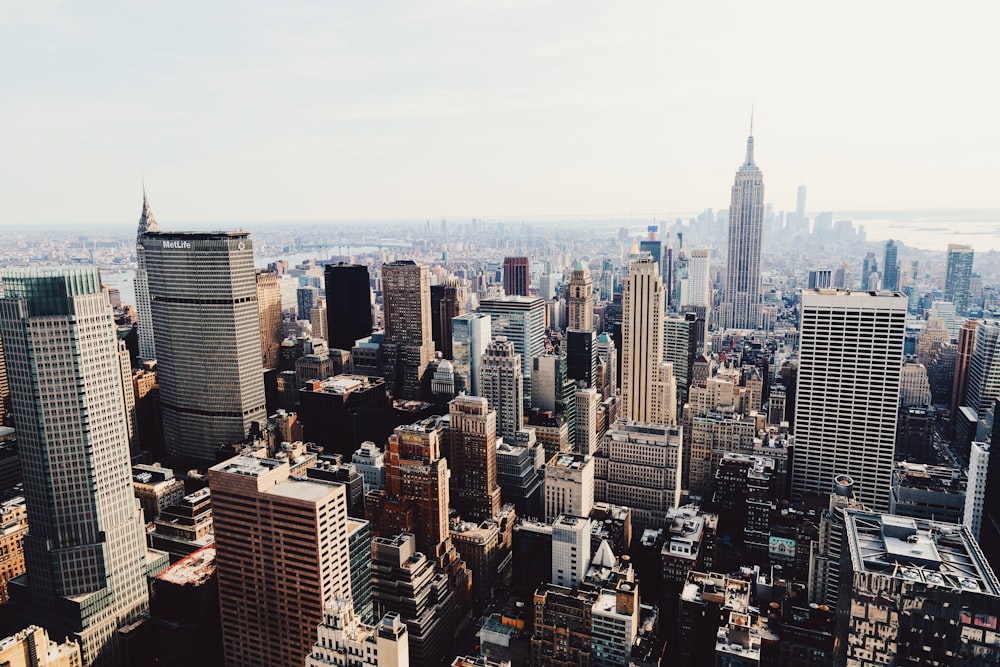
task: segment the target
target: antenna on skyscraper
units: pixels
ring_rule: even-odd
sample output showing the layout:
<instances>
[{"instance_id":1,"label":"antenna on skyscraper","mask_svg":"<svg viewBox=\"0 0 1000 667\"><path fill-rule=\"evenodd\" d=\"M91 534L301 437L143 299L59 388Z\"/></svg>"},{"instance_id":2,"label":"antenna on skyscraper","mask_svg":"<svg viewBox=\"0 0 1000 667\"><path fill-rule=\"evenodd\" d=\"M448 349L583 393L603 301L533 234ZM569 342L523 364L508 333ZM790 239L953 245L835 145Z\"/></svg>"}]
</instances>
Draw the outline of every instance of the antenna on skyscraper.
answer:
<instances>
[{"instance_id":1,"label":"antenna on skyscraper","mask_svg":"<svg viewBox=\"0 0 1000 667\"><path fill-rule=\"evenodd\" d=\"M754 107L753 102L751 106L750 127L750 136L754 135L753 134L753 125Z\"/></svg>"}]
</instances>

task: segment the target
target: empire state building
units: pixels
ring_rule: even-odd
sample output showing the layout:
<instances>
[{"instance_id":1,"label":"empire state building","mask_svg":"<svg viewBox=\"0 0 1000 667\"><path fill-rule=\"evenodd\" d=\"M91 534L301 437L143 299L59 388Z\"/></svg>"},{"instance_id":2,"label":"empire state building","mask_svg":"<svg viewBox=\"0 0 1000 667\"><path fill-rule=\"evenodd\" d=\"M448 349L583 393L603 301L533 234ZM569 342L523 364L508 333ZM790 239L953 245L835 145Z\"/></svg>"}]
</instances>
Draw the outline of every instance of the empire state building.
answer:
<instances>
[{"instance_id":1,"label":"empire state building","mask_svg":"<svg viewBox=\"0 0 1000 667\"><path fill-rule=\"evenodd\" d=\"M764 189L762 172L754 163L753 150L754 142L752 134L748 137L746 158L736 174L729 212L727 273L719 316L720 327L724 329L753 329L759 326L761 316L762 300L760 285L760 272L764 210Z\"/></svg>"}]
</instances>

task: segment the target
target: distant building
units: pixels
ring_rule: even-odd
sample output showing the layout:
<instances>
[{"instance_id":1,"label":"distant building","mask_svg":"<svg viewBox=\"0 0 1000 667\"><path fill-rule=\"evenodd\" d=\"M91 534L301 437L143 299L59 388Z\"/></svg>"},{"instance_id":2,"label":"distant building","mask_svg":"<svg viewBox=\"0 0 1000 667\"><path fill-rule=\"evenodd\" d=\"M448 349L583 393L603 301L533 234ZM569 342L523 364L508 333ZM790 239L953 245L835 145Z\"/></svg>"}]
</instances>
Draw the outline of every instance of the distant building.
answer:
<instances>
[{"instance_id":1,"label":"distant building","mask_svg":"<svg viewBox=\"0 0 1000 667\"><path fill-rule=\"evenodd\" d=\"M944 300L955 303L957 315L963 316L967 315L971 301L971 283L974 252L972 246L959 244L949 244L947 251L947 264L945 280Z\"/></svg>"},{"instance_id":2,"label":"distant building","mask_svg":"<svg viewBox=\"0 0 1000 667\"><path fill-rule=\"evenodd\" d=\"M272 272L255 270L258 312L261 340L262 368L267 369L273 369L278 367L279 348L283 337L283 325L281 296L277 274Z\"/></svg>"},{"instance_id":3,"label":"distant building","mask_svg":"<svg viewBox=\"0 0 1000 667\"><path fill-rule=\"evenodd\" d=\"M503 264L503 283L504 291L507 296L512 296L517 295L527 297L529 294L529 258L525 257L505 257Z\"/></svg>"},{"instance_id":4,"label":"distant building","mask_svg":"<svg viewBox=\"0 0 1000 667\"><path fill-rule=\"evenodd\" d=\"M762 253L764 214L764 187L762 173L755 164L753 152L754 144L752 135L748 138L746 157L736 174L729 211L726 280L719 309L721 329L755 329L760 322L762 302L760 262Z\"/></svg>"},{"instance_id":5,"label":"distant building","mask_svg":"<svg viewBox=\"0 0 1000 667\"><path fill-rule=\"evenodd\" d=\"M574 268L570 282L567 300L568 304L568 330L589 331L594 331L594 307L593 282L589 270L582 262L578 262Z\"/></svg>"},{"instance_id":6,"label":"distant building","mask_svg":"<svg viewBox=\"0 0 1000 667\"><path fill-rule=\"evenodd\" d=\"M366 266L339 263L326 265L324 270L328 340L331 348L351 350L357 341L372 335L372 302L369 270Z\"/></svg>"},{"instance_id":7,"label":"distant building","mask_svg":"<svg viewBox=\"0 0 1000 667\"><path fill-rule=\"evenodd\" d=\"M479 383L481 361L487 347L492 340L492 320L489 315L481 313L469 313L454 318L451 324L453 365L455 376L455 393L465 392L473 395L481 395Z\"/></svg>"},{"instance_id":8,"label":"distant building","mask_svg":"<svg viewBox=\"0 0 1000 667\"><path fill-rule=\"evenodd\" d=\"M385 376L393 398L406 400L423 399L429 395L430 379L427 375L427 367L434 358L434 344L431 327L430 282L428 267L409 260L402 260L382 265L382 269L385 340L382 346Z\"/></svg>"}]
</instances>

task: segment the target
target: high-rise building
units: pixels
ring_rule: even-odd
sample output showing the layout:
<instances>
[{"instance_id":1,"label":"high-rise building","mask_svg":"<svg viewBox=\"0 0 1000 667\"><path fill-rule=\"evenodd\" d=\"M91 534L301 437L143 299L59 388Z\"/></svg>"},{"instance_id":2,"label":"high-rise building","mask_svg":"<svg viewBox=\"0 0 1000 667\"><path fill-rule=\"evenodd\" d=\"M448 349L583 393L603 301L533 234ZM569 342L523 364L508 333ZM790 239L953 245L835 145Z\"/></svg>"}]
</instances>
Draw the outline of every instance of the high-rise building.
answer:
<instances>
[{"instance_id":1,"label":"high-rise building","mask_svg":"<svg viewBox=\"0 0 1000 667\"><path fill-rule=\"evenodd\" d=\"M577 388L575 395L575 410L573 427L575 431L574 447L577 452L584 454L593 454L599 446L598 417L601 396L596 388L590 387Z\"/></svg>"},{"instance_id":2,"label":"high-rise building","mask_svg":"<svg viewBox=\"0 0 1000 667\"><path fill-rule=\"evenodd\" d=\"M975 330L977 324L977 320L966 320L959 332L952 387L950 409L951 422L954 426L961 407L967 405L966 401L969 373L971 366L971 362L975 348L976 336Z\"/></svg>"},{"instance_id":3,"label":"high-rise building","mask_svg":"<svg viewBox=\"0 0 1000 667\"><path fill-rule=\"evenodd\" d=\"M538 297L509 296L501 298L481 300L480 312L490 315L493 336L505 336L507 340L513 343L516 352L520 355L522 366L523 398L526 405L530 405L531 393L531 363L533 358L542 355L545 350L544 336L545 330L545 302Z\"/></svg>"},{"instance_id":4,"label":"high-rise building","mask_svg":"<svg viewBox=\"0 0 1000 667\"><path fill-rule=\"evenodd\" d=\"M695 358L702 352L698 350L699 319L695 313L686 313L664 318L663 361L671 363L676 382L677 405L682 406L687 402L688 389L693 379L693 367Z\"/></svg>"},{"instance_id":5,"label":"high-rise building","mask_svg":"<svg viewBox=\"0 0 1000 667\"><path fill-rule=\"evenodd\" d=\"M806 225L805 233L808 233L808 224L806 220L805 213L807 190L806 186L804 184L797 187L796 210L795 216L796 218L796 223L800 226L804 224Z\"/></svg>"},{"instance_id":6,"label":"high-rise building","mask_svg":"<svg viewBox=\"0 0 1000 667\"><path fill-rule=\"evenodd\" d=\"M685 296L680 306L701 306L709 309L712 304L712 285L710 277L710 249L694 249L689 252L688 269L688 286Z\"/></svg>"},{"instance_id":7,"label":"high-rise building","mask_svg":"<svg viewBox=\"0 0 1000 667\"><path fill-rule=\"evenodd\" d=\"M325 341L329 335L327 313L327 307L325 298L319 297L308 312L308 318L311 325L311 331L313 338L321 339Z\"/></svg>"},{"instance_id":8,"label":"high-rise building","mask_svg":"<svg viewBox=\"0 0 1000 667\"><path fill-rule=\"evenodd\" d=\"M490 408L486 398L470 396L459 396L449 403L450 425L450 456L452 479L456 482L452 487L452 505L465 520L476 522L486 521L497 515L501 502L501 492L497 480L497 414Z\"/></svg>"},{"instance_id":9,"label":"high-rise building","mask_svg":"<svg viewBox=\"0 0 1000 667\"><path fill-rule=\"evenodd\" d=\"M955 303L957 315L963 316L967 315L971 301L971 284L974 252L971 246L959 244L949 244L947 252L947 264L944 295L944 300Z\"/></svg>"},{"instance_id":10,"label":"high-rise building","mask_svg":"<svg viewBox=\"0 0 1000 667\"><path fill-rule=\"evenodd\" d=\"M139 355L144 360L156 358L156 353L150 295L143 238L147 232L160 232L159 227L153 215L144 188L143 193L143 207L140 217L137 236L137 265L135 281L136 310L138 321Z\"/></svg>"},{"instance_id":11,"label":"high-rise building","mask_svg":"<svg viewBox=\"0 0 1000 667\"><path fill-rule=\"evenodd\" d=\"M527 297L529 294L529 258L525 257L505 257L503 264L503 283L504 291L507 296L513 296L517 295Z\"/></svg>"},{"instance_id":12,"label":"high-rise building","mask_svg":"<svg viewBox=\"0 0 1000 667\"><path fill-rule=\"evenodd\" d=\"M0 337L0 426L5 426L8 418L7 415L10 409L10 400L9 385L3 347L2 337Z\"/></svg>"},{"instance_id":13,"label":"high-rise building","mask_svg":"<svg viewBox=\"0 0 1000 667\"><path fill-rule=\"evenodd\" d=\"M551 519L552 525L552 563L550 581L554 585L570 588L579 586L583 581L591 562L591 521L587 515L561 514Z\"/></svg>"},{"instance_id":14,"label":"high-rise building","mask_svg":"<svg viewBox=\"0 0 1000 667\"><path fill-rule=\"evenodd\" d=\"M839 474L834 476L827 510L819 516L819 537L810 543L810 561L808 583L808 598L811 603L824 604L832 608L836 607L840 589L841 559L844 546L843 538L846 510L865 510L856 497L853 480L848 476Z\"/></svg>"},{"instance_id":15,"label":"high-rise building","mask_svg":"<svg viewBox=\"0 0 1000 667\"><path fill-rule=\"evenodd\" d=\"M480 368L482 357L492 339L492 319L489 315L481 313L469 313L454 318L452 322L452 340L453 368L455 376L455 391L459 393L463 391L472 395L480 395L479 380Z\"/></svg>"},{"instance_id":16,"label":"high-rise building","mask_svg":"<svg viewBox=\"0 0 1000 667\"><path fill-rule=\"evenodd\" d=\"M839 601L834 664L864 667L879 665L926 664L987 666L1000 663L1000 646L988 632L1000 621L1000 584L969 531L965 526L871 512L847 511L846 516L843 573Z\"/></svg>"},{"instance_id":17,"label":"high-rise building","mask_svg":"<svg viewBox=\"0 0 1000 667\"><path fill-rule=\"evenodd\" d=\"M264 423L266 415L257 293L252 244L248 232L147 232L143 238L158 364L157 377L159 388L167 453L214 463L219 446L242 441L253 423Z\"/></svg>"},{"instance_id":18,"label":"high-rise building","mask_svg":"<svg viewBox=\"0 0 1000 667\"><path fill-rule=\"evenodd\" d=\"M80 643L84 665L122 665L117 628L136 620L148 610L147 571L149 567L141 509L132 492L128 436L124 415L116 330L111 309L96 269L67 271L11 270L2 273L5 297L0 299L0 335L4 339L30 529L23 539L26 574L8 583L14 603L24 606L23 616L35 619L59 637L71 636Z\"/></svg>"},{"instance_id":19,"label":"high-rise building","mask_svg":"<svg viewBox=\"0 0 1000 667\"><path fill-rule=\"evenodd\" d=\"M546 521L551 522L558 516L564 514L581 517L589 517L594 503L594 482L595 476L594 458L587 454L564 452L553 455L547 463L544 483L545 513Z\"/></svg>"},{"instance_id":20,"label":"high-rise building","mask_svg":"<svg viewBox=\"0 0 1000 667\"><path fill-rule=\"evenodd\" d=\"M598 361L597 334L592 330L577 330L569 329L566 333L565 341L566 351L566 374L568 378L577 381L584 382L586 386L593 386L596 381Z\"/></svg>"},{"instance_id":21,"label":"high-rise building","mask_svg":"<svg viewBox=\"0 0 1000 667\"><path fill-rule=\"evenodd\" d=\"M969 365L965 404L977 413L980 418L985 417L987 409L992 405L993 399L1000 397L1000 320L982 320L975 325L975 342Z\"/></svg>"},{"instance_id":22,"label":"high-rise building","mask_svg":"<svg viewBox=\"0 0 1000 667\"><path fill-rule=\"evenodd\" d=\"M991 444L986 442L972 442L970 450L968 478L962 522L978 542L980 538L990 462Z\"/></svg>"},{"instance_id":23,"label":"high-rise building","mask_svg":"<svg viewBox=\"0 0 1000 667\"><path fill-rule=\"evenodd\" d=\"M311 649L317 626L323 621L324 605L332 599L351 597L350 553L347 534L347 492L344 484L292 477L287 461L239 456L208 469L212 497L217 569L225 666L232 667L300 665Z\"/></svg>"},{"instance_id":24,"label":"high-rise building","mask_svg":"<svg viewBox=\"0 0 1000 667\"><path fill-rule=\"evenodd\" d=\"M385 376L394 398L411 399L420 399L429 394L429 378L425 377L428 365L434 358L434 345L431 328L430 287L428 267L409 260L401 260L383 265L382 271L385 330L385 341L382 346L385 359Z\"/></svg>"},{"instance_id":25,"label":"high-rise building","mask_svg":"<svg viewBox=\"0 0 1000 667\"><path fill-rule=\"evenodd\" d=\"M480 395L487 399L491 408L496 411L497 435L514 444L517 440L517 433L523 429L524 406L522 398L523 385L521 374L522 366L520 356L515 352L514 345L503 336L498 336L488 345L481 361L479 384Z\"/></svg>"},{"instance_id":26,"label":"high-rise building","mask_svg":"<svg viewBox=\"0 0 1000 667\"><path fill-rule=\"evenodd\" d=\"M623 292L622 359L621 397L622 405L621 416L638 421L665 424L676 424L676 387L671 364L663 361L664 305L663 287L657 264L645 256L631 262L626 288Z\"/></svg>"},{"instance_id":27,"label":"high-rise building","mask_svg":"<svg viewBox=\"0 0 1000 667\"><path fill-rule=\"evenodd\" d=\"M441 352L445 359L453 360L453 328L452 319L464 315L466 308L466 289L458 278L450 277L444 284L431 286L432 337L437 351Z\"/></svg>"},{"instance_id":28,"label":"high-rise building","mask_svg":"<svg viewBox=\"0 0 1000 667\"><path fill-rule=\"evenodd\" d=\"M357 340L368 337L372 330L372 304L370 278L367 266L340 263L326 265L324 274L327 308L327 328L329 336L328 342L331 348L351 350Z\"/></svg>"},{"instance_id":29,"label":"high-rise building","mask_svg":"<svg viewBox=\"0 0 1000 667\"><path fill-rule=\"evenodd\" d=\"M593 283L589 269L582 262L578 262L574 268L570 282L567 300L568 304L568 320L567 329L587 331L594 329L593 312L594 299L593 292Z\"/></svg>"},{"instance_id":30,"label":"high-rise building","mask_svg":"<svg viewBox=\"0 0 1000 667\"><path fill-rule=\"evenodd\" d=\"M895 241L891 239L886 242L883 263L883 269L882 288L887 290L894 291L898 290L900 286L899 275L900 277L900 270L898 258L898 247Z\"/></svg>"},{"instance_id":31,"label":"high-rise building","mask_svg":"<svg viewBox=\"0 0 1000 667\"><path fill-rule=\"evenodd\" d=\"M800 322L800 357L795 404L795 451L792 492L796 500L811 491L822 491L835 474L848 474L857 485L858 498L868 507L883 510L887 509L894 454L907 305L906 297L897 293L855 293L827 290L803 291Z\"/></svg>"},{"instance_id":32,"label":"high-rise building","mask_svg":"<svg viewBox=\"0 0 1000 667\"><path fill-rule=\"evenodd\" d=\"M319 288L313 285L306 285L296 289L297 317L298 320L309 320L311 311L320 298L321 292Z\"/></svg>"},{"instance_id":33,"label":"high-rise building","mask_svg":"<svg viewBox=\"0 0 1000 667\"><path fill-rule=\"evenodd\" d=\"M278 368L279 352L283 336L282 306L280 289L277 274L273 272L257 270L255 273L261 342L262 365L264 369L274 369Z\"/></svg>"},{"instance_id":34,"label":"high-rise building","mask_svg":"<svg viewBox=\"0 0 1000 667\"><path fill-rule=\"evenodd\" d=\"M727 258L727 269L720 311L720 324L723 329L755 329L760 322L762 303L762 294L760 289L762 241L764 217L764 187L762 173L754 162L753 150L754 146L752 132L748 140L745 161L736 174L729 211Z\"/></svg>"}]
</instances>

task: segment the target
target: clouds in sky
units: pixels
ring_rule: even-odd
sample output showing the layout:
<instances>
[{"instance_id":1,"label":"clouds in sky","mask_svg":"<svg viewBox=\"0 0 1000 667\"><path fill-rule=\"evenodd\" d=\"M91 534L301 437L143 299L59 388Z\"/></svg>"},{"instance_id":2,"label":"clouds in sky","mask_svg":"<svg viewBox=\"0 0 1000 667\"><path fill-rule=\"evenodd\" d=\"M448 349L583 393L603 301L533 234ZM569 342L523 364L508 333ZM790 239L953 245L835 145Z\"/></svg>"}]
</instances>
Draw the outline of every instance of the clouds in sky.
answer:
<instances>
[{"instance_id":1,"label":"clouds in sky","mask_svg":"<svg viewBox=\"0 0 1000 667\"><path fill-rule=\"evenodd\" d=\"M751 103L755 106L756 156L766 178L767 197L779 210L794 207L795 187L804 179L810 190L810 209L995 208L1000 132L994 119L1000 103L997 67L1000 55L989 3L957 9L929 3L812 3L396 2L199 2L0 0L0 63L5 73L0 119L5 130L0 172L0 224L132 222L139 208L138 176L143 171L158 218L167 221L245 221L605 214L667 215L726 205L733 173L742 159Z\"/></svg>"}]
</instances>

